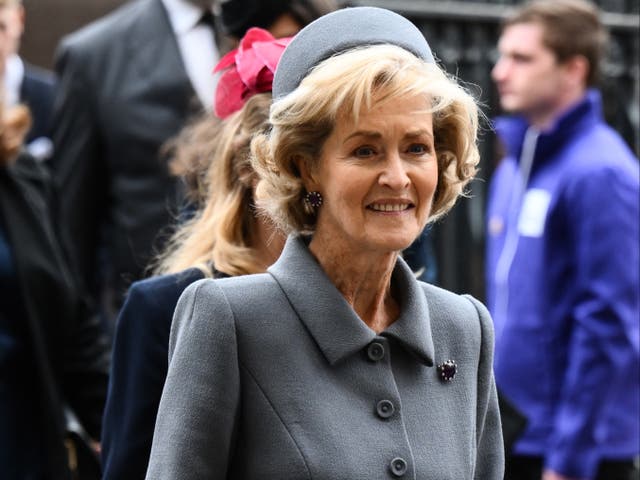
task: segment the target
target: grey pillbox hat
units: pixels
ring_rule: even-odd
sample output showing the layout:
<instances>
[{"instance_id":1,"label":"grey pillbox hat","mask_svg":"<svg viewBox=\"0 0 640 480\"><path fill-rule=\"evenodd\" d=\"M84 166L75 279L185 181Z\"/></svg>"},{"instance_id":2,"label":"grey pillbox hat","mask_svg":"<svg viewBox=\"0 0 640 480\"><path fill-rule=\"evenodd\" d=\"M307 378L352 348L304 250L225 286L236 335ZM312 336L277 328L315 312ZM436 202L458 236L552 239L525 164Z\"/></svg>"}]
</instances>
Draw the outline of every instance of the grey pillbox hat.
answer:
<instances>
[{"instance_id":1,"label":"grey pillbox hat","mask_svg":"<svg viewBox=\"0 0 640 480\"><path fill-rule=\"evenodd\" d=\"M389 44L401 47L427 62L435 63L430 47L421 32L408 20L400 15L385 9L374 7L356 7L341 9L323 16L308 25L300 31L286 48L278 64L273 81L273 98L279 98L285 96L297 88L302 80L311 69L329 57L355 47L380 44Z\"/></svg>"}]
</instances>

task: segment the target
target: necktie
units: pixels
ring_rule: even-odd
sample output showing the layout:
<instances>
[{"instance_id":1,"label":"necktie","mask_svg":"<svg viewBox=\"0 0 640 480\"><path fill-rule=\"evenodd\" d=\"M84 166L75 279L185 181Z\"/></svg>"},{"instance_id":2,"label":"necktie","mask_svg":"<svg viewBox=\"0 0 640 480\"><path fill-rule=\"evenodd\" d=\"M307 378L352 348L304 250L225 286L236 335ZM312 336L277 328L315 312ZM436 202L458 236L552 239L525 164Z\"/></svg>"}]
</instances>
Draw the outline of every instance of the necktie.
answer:
<instances>
[{"instance_id":1,"label":"necktie","mask_svg":"<svg viewBox=\"0 0 640 480\"><path fill-rule=\"evenodd\" d=\"M214 32L215 30L215 18L213 14L210 10L207 10L203 11L202 15L198 23L210 27Z\"/></svg>"},{"instance_id":2,"label":"necktie","mask_svg":"<svg viewBox=\"0 0 640 480\"><path fill-rule=\"evenodd\" d=\"M213 13L209 10L205 10L200 18L198 22L199 25L202 25L210 29L214 43L216 45L218 40L217 35L216 22ZM215 50L218 50L217 44Z\"/></svg>"}]
</instances>

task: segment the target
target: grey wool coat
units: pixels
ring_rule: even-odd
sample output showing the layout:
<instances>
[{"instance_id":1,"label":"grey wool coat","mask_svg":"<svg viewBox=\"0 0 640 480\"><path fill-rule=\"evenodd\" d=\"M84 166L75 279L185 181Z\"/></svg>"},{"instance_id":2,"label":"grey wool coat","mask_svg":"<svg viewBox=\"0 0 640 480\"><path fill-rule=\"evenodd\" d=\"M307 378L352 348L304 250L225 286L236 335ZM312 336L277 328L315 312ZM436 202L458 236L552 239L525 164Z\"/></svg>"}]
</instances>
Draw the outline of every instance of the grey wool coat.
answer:
<instances>
[{"instance_id":1,"label":"grey wool coat","mask_svg":"<svg viewBox=\"0 0 640 480\"><path fill-rule=\"evenodd\" d=\"M147 480L179 479L342 480L397 478L443 480L501 480L503 475L503 447L492 365L493 325L486 309L472 297L456 295L416 280L404 261L399 258L391 280L402 314L386 331L377 334L365 325L315 261L302 237L289 237L281 258L264 274L196 282L181 295L174 317L169 346L169 370L158 412ZM452 380L444 381L437 366L448 360L454 360L458 368Z\"/></svg>"}]
</instances>

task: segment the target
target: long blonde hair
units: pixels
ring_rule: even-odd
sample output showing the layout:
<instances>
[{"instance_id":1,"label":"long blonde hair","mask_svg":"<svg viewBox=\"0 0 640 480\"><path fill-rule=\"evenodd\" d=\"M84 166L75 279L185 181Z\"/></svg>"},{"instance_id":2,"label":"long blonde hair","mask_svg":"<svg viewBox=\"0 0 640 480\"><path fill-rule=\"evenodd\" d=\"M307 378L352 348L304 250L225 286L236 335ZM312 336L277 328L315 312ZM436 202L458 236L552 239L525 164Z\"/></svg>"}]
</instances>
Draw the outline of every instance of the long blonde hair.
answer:
<instances>
[{"instance_id":1,"label":"long blonde hair","mask_svg":"<svg viewBox=\"0 0 640 480\"><path fill-rule=\"evenodd\" d=\"M208 117L189 127L181 134L173 146L175 157L171 164L172 172L186 178L190 189L190 200L200 203L195 215L179 227L171 238L166 249L155 261L152 268L154 274L176 273L188 268L197 267L207 276L212 276L212 267L231 276L262 272L264 268L253 247L255 242L255 214L253 200L253 187L257 179L250 162L250 143L254 134L264 132L269 127L268 119L271 93L256 94L249 99L240 111L234 113L223 121Z\"/></svg>"}]
</instances>

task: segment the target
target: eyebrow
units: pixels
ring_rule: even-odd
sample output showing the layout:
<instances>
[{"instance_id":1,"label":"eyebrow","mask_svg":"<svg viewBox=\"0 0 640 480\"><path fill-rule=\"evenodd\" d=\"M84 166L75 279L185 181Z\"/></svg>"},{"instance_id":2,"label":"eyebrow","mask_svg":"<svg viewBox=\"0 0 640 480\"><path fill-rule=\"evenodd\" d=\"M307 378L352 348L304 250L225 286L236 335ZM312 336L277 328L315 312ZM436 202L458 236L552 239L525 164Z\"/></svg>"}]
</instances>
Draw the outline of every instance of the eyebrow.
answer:
<instances>
[{"instance_id":1,"label":"eyebrow","mask_svg":"<svg viewBox=\"0 0 640 480\"><path fill-rule=\"evenodd\" d=\"M349 135L345 138L343 143L344 143L351 139L355 137L379 138L383 136L380 132L374 131L358 130Z\"/></svg>"},{"instance_id":2,"label":"eyebrow","mask_svg":"<svg viewBox=\"0 0 640 480\"><path fill-rule=\"evenodd\" d=\"M425 135L433 139L434 136L432 132L422 129L421 129L414 131L410 132L405 135L406 138L416 138Z\"/></svg>"},{"instance_id":3,"label":"eyebrow","mask_svg":"<svg viewBox=\"0 0 640 480\"><path fill-rule=\"evenodd\" d=\"M343 142L344 143L355 137L360 137L373 138L377 139L382 137L381 133L377 131L357 130L359 131L354 132L346 137ZM428 136L433 139L433 133L427 130L423 129L418 129L420 130L411 131L406 134L404 138L415 138L420 137L424 135Z\"/></svg>"}]
</instances>

